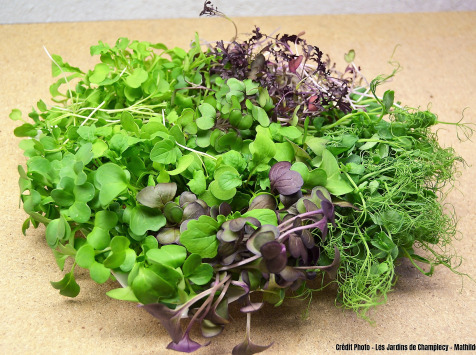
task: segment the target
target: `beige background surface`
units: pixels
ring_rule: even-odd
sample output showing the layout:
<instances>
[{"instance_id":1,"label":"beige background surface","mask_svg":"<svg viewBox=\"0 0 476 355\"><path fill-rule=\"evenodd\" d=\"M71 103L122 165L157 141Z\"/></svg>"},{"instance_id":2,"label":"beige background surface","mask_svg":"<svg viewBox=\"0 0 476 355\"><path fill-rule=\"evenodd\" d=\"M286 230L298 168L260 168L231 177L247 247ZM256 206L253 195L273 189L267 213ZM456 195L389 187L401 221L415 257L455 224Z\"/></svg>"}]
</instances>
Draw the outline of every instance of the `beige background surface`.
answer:
<instances>
[{"instance_id":1,"label":"beige background surface","mask_svg":"<svg viewBox=\"0 0 476 355\"><path fill-rule=\"evenodd\" d=\"M19 108L26 114L39 98L48 99L48 86L52 83L50 63L42 47L60 55L71 64L86 69L93 67L95 60L89 56L89 46L100 40L112 43L120 36L186 47L196 31L206 40L230 39L233 33L232 25L221 19L171 20L0 26L0 190L3 194L0 203L0 354L164 354L173 352L164 349L169 341L166 333L152 317L132 304L109 299L104 293L115 285L111 282L99 286L89 280L86 272L77 277L82 289L76 300L61 296L49 284L50 280L60 280L62 276L44 239L44 229L29 230L26 237L21 234L21 226L26 214L18 208L17 165L25 162L12 131L16 124L7 118L12 108ZM401 15L353 15L298 17L240 18L236 21L241 32L249 32L256 24L266 32L295 33L305 30L308 41L317 45L339 63L343 62L343 54L352 48L356 51L356 61L369 79L378 74L390 72L391 68L387 63L396 45L400 45L394 57L404 69L393 82L384 87L394 89L396 98L408 105L425 107L430 102L441 120L457 122L466 106L465 120L476 122L476 26L476 13L411 14ZM275 343L268 353L285 354L311 354L334 352L337 343L386 344L433 344L476 343L476 284L465 278L462 290L462 279L441 266L430 279L418 273L409 263L403 262L398 271L400 278L386 305L378 307L372 314L376 325L370 325L352 313L335 307L332 290L315 295L312 301L309 320L300 317L307 304L291 299L279 308L267 307L252 318L252 339L259 344ZM458 187L446 200L453 204L460 220L459 227L463 237L453 244L465 260L460 270L476 277L475 212L475 143L459 143L452 129L440 131L441 144L454 147L470 165L462 173ZM245 317L235 313L235 321L205 349L199 350L200 354L221 354L229 352L244 336Z\"/></svg>"}]
</instances>

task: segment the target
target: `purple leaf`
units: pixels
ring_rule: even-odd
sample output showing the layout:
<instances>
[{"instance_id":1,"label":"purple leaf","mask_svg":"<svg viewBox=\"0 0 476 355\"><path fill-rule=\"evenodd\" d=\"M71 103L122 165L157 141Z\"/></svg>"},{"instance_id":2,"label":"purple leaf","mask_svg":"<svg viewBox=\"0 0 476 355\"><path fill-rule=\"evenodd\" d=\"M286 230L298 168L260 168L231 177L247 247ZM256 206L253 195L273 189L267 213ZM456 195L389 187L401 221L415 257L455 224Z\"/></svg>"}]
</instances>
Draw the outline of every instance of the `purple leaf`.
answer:
<instances>
[{"instance_id":1,"label":"purple leaf","mask_svg":"<svg viewBox=\"0 0 476 355\"><path fill-rule=\"evenodd\" d=\"M297 69L301 63L303 59L303 56L301 55L289 61L289 69L292 73L296 73Z\"/></svg>"},{"instance_id":2,"label":"purple leaf","mask_svg":"<svg viewBox=\"0 0 476 355\"><path fill-rule=\"evenodd\" d=\"M168 244L177 243L179 240L180 234L180 230L177 228L162 228L157 235L156 238L160 244L164 245Z\"/></svg>"},{"instance_id":3,"label":"purple leaf","mask_svg":"<svg viewBox=\"0 0 476 355\"><path fill-rule=\"evenodd\" d=\"M219 214L225 216L227 216L232 213L232 209L230 205L228 203L224 202L222 202L219 206Z\"/></svg>"},{"instance_id":4,"label":"purple leaf","mask_svg":"<svg viewBox=\"0 0 476 355\"><path fill-rule=\"evenodd\" d=\"M138 202L145 206L152 208L163 208L166 203L172 200L175 196L177 189L177 185L174 183L160 183L155 186L148 186L143 189L137 193L136 198Z\"/></svg>"},{"instance_id":5,"label":"purple leaf","mask_svg":"<svg viewBox=\"0 0 476 355\"><path fill-rule=\"evenodd\" d=\"M180 195L179 202L180 207L184 208L186 204L193 202L197 200L197 196L194 194L188 191L185 191Z\"/></svg>"},{"instance_id":6,"label":"purple leaf","mask_svg":"<svg viewBox=\"0 0 476 355\"><path fill-rule=\"evenodd\" d=\"M267 268L270 273L278 273L284 269L286 265L287 261L286 249L283 243L276 241L271 241L261 246L260 251L262 255L265 262Z\"/></svg>"},{"instance_id":7,"label":"purple leaf","mask_svg":"<svg viewBox=\"0 0 476 355\"><path fill-rule=\"evenodd\" d=\"M197 219L202 215L206 214L206 211L200 203L196 202L189 202L184 208L183 216L183 220L192 219Z\"/></svg>"},{"instance_id":8,"label":"purple leaf","mask_svg":"<svg viewBox=\"0 0 476 355\"><path fill-rule=\"evenodd\" d=\"M161 324L167 331L171 337L174 342L180 342L183 336L181 327L180 326L180 320L183 313L187 311L187 309L183 310L175 311L160 303L150 304L140 306L153 316L158 319Z\"/></svg>"},{"instance_id":9,"label":"purple leaf","mask_svg":"<svg viewBox=\"0 0 476 355\"><path fill-rule=\"evenodd\" d=\"M239 281L232 281L232 283L228 290L226 295L228 299L228 303L231 303L235 301L240 299L245 296L248 295L250 290L248 285L246 283Z\"/></svg>"},{"instance_id":10,"label":"purple leaf","mask_svg":"<svg viewBox=\"0 0 476 355\"><path fill-rule=\"evenodd\" d=\"M301 176L298 172L291 170L291 163L284 161L274 164L269 173L270 185L272 191L276 190L279 194L287 196L297 193L301 188L304 182Z\"/></svg>"},{"instance_id":11,"label":"purple leaf","mask_svg":"<svg viewBox=\"0 0 476 355\"><path fill-rule=\"evenodd\" d=\"M229 317L228 310L228 306L229 300L225 299L223 300L217 304L215 303L208 313L207 316L214 324L220 325L224 325L229 323L228 318Z\"/></svg>"},{"instance_id":12,"label":"purple leaf","mask_svg":"<svg viewBox=\"0 0 476 355\"><path fill-rule=\"evenodd\" d=\"M220 324L216 324L211 321L207 319L203 319L201 323L201 328L202 336L208 338L213 337L218 335L223 331L224 327L224 325Z\"/></svg>"},{"instance_id":13,"label":"purple leaf","mask_svg":"<svg viewBox=\"0 0 476 355\"><path fill-rule=\"evenodd\" d=\"M248 305L241 308L240 311L244 313L248 313L257 311L263 307L264 303L263 302L251 303L251 301Z\"/></svg>"},{"instance_id":14,"label":"purple leaf","mask_svg":"<svg viewBox=\"0 0 476 355\"><path fill-rule=\"evenodd\" d=\"M261 255L260 248L266 243L274 240L278 237L279 233L278 228L272 225L263 225L253 233L246 243L246 246L248 250L257 255Z\"/></svg>"},{"instance_id":15,"label":"purple leaf","mask_svg":"<svg viewBox=\"0 0 476 355\"><path fill-rule=\"evenodd\" d=\"M187 332L179 342L172 342L168 344L167 349L188 353L194 352L195 351L202 347L207 346L211 343L209 342L205 343L207 344L202 345L190 339L189 335Z\"/></svg>"},{"instance_id":16,"label":"purple leaf","mask_svg":"<svg viewBox=\"0 0 476 355\"><path fill-rule=\"evenodd\" d=\"M264 194L256 196L253 200L252 200L248 209L248 210L257 209L267 209L276 210L277 206L276 200L275 199L272 195L268 194Z\"/></svg>"},{"instance_id":17,"label":"purple leaf","mask_svg":"<svg viewBox=\"0 0 476 355\"><path fill-rule=\"evenodd\" d=\"M301 271L294 268L290 266L286 266L280 273L279 275L285 280L289 282L293 282L297 280L298 279L304 279L306 278L305 274Z\"/></svg>"},{"instance_id":18,"label":"purple leaf","mask_svg":"<svg viewBox=\"0 0 476 355\"><path fill-rule=\"evenodd\" d=\"M299 191L294 194L290 195L286 195L280 194L279 196L280 200L283 204L285 208L288 208L296 202L302 197L302 191L299 190Z\"/></svg>"},{"instance_id":19,"label":"purple leaf","mask_svg":"<svg viewBox=\"0 0 476 355\"><path fill-rule=\"evenodd\" d=\"M315 242L313 237L310 231L308 230L305 230L301 231L301 239L304 244L305 247L309 249L313 248L315 246Z\"/></svg>"},{"instance_id":20,"label":"purple leaf","mask_svg":"<svg viewBox=\"0 0 476 355\"><path fill-rule=\"evenodd\" d=\"M304 264L307 264L308 260L308 254L306 249L301 238L299 236L295 234L291 234L289 237L288 242L288 248L290 252L291 256L292 256L297 259L300 257L302 258Z\"/></svg>"},{"instance_id":21,"label":"purple leaf","mask_svg":"<svg viewBox=\"0 0 476 355\"><path fill-rule=\"evenodd\" d=\"M274 344L272 343L266 346L257 345L252 343L247 337L243 342L234 347L232 351L232 355L250 355L262 352L266 350Z\"/></svg>"},{"instance_id":22,"label":"purple leaf","mask_svg":"<svg viewBox=\"0 0 476 355\"><path fill-rule=\"evenodd\" d=\"M335 220L334 209L334 205L330 202L327 200L323 200L321 203L321 207L324 212L324 215L329 223L332 223L335 227Z\"/></svg>"},{"instance_id":23,"label":"purple leaf","mask_svg":"<svg viewBox=\"0 0 476 355\"><path fill-rule=\"evenodd\" d=\"M325 271L332 277L330 278L335 278L338 269L340 264L340 253L339 249L335 246L334 245L335 256L333 261L331 264L323 266L309 266L295 267L295 269L300 270L310 270L317 269Z\"/></svg>"}]
</instances>

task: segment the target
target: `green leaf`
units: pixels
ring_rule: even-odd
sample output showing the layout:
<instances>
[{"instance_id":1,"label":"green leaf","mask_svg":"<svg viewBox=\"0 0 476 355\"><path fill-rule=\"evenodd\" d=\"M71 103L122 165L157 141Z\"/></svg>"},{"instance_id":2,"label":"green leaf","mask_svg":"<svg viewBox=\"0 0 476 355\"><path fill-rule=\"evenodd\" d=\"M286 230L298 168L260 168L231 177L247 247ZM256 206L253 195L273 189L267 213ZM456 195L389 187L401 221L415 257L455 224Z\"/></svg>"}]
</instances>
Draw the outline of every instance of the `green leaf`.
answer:
<instances>
[{"instance_id":1,"label":"green leaf","mask_svg":"<svg viewBox=\"0 0 476 355\"><path fill-rule=\"evenodd\" d=\"M231 150L221 155L220 157L224 165L226 165L230 166L234 168L239 172L242 173L246 169L247 163L242 154L239 152L235 150Z\"/></svg>"},{"instance_id":2,"label":"green leaf","mask_svg":"<svg viewBox=\"0 0 476 355\"><path fill-rule=\"evenodd\" d=\"M96 128L94 124L90 126L81 126L77 129L77 133L80 137L89 142L91 142L95 140L96 139L95 132Z\"/></svg>"},{"instance_id":3,"label":"green leaf","mask_svg":"<svg viewBox=\"0 0 476 355\"><path fill-rule=\"evenodd\" d=\"M123 128L127 131L132 132L138 134L139 132L139 127L135 121L131 113L126 111L124 111L121 116L121 124Z\"/></svg>"},{"instance_id":4,"label":"green leaf","mask_svg":"<svg viewBox=\"0 0 476 355\"><path fill-rule=\"evenodd\" d=\"M286 161L290 162L294 161L295 157L295 154L293 146L289 142L286 142L282 143L275 143L276 149L276 153L274 157L275 160L280 161Z\"/></svg>"},{"instance_id":5,"label":"green leaf","mask_svg":"<svg viewBox=\"0 0 476 355\"><path fill-rule=\"evenodd\" d=\"M75 297L79 294L80 290L80 286L77 284L75 280L73 270L65 275L63 279L57 282L50 282L52 286L56 289L60 290L60 294L64 296L71 297Z\"/></svg>"},{"instance_id":6,"label":"green leaf","mask_svg":"<svg viewBox=\"0 0 476 355\"><path fill-rule=\"evenodd\" d=\"M268 209L253 209L249 211L242 215L242 217L253 217L257 219L261 222L262 225L270 224L271 225L277 226L278 222L276 214L274 210Z\"/></svg>"},{"instance_id":7,"label":"green leaf","mask_svg":"<svg viewBox=\"0 0 476 355\"><path fill-rule=\"evenodd\" d=\"M259 92L258 91L259 83L256 83L249 79L247 79L242 82L245 84L245 91L248 96L254 95Z\"/></svg>"},{"instance_id":8,"label":"green leaf","mask_svg":"<svg viewBox=\"0 0 476 355\"><path fill-rule=\"evenodd\" d=\"M332 153L325 149L322 153L322 162L320 168L324 170L326 172L328 179L332 179L335 177L340 175L340 171L337 160Z\"/></svg>"},{"instance_id":9,"label":"green leaf","mask_svg":"<svg viewBox=\"0 0 476 355\"><path fill-rule=\"evenodd\" d=\"M116 253L119 252L127 250L130 244L130 243L129 239L123 236L115 236L111 241L110 246L112 251Z\"/></svg>"},{"instance_id":10,"label":"green leaf","mask_svg":"<svg viewBox=\"0 0 476 355\"><path fill-rule=\"evenodd\" d=\"M103 210L96 212L95 218L94 225L108 231L109 230L115 227L118 221L118 217L117 214L111 211Z\"/></svg>"},{"instance_id":11,"label":"green leaf","mask_svg":"<svg viewBox=\"0 0 476 355\"><path fill-rule=\"evenodd\" d=\"M125 80L126 85L130 87L131 88L139 88L143 82L144 83L148 78L148 74L144 69L140 68L136 68L131 75L128 76Z\"/></svg>"},{"instance_id":12,"label":"green leaf","mask_svg":"<svg viewBox=\"0 0 476 355\"><path fill-rule=\"evenodd\" d=\"M219 184L218 181L215 180L210 183L209 188L209 189L213 196L219 200L224 201L226 201L234 197L236 193L236 188L227 189L223 189Z\"/></svg>"},{"instance_id":13,"label":"green leaf","mask_svg":"<svg viewBox=\"0 0 476 355\"><path fill-rule=\"evenodd\" d=\"M166 224L166 220L162 213L159 209L155 209L144 206L136 206L132 211L131 216L130 227L132 232L137 235L141 235L145 234L148 230L157 231Z\"/></svg>"},{"instance_id":14,"label":"green leaf","mask_svg":"<svg viewBox=\"0 0 476 355\"><path fill-rule=\"evenodd\" d=\"M87 222L90 218L91 214L91 210L89 206L84 202L79 201L75 201L71 206L68 211L69 215L75 222L79 223L83 223Z\"/></svg>"},{"instance_id":15,"label":"green leaf","mask_svg":"<svg viewBox=\"0 0 476 355\"><path fill-rule=\"evenodd\" d=\"M69 225L62 215L60 218L52 220L48 225L46 229L46 239L48 244L51 248L55 248L60 241L64 241L68 240L71 234L71 229Z\"/></svg>"},{"instance_id":16,"label":"green leaf","mask_svg":"<svg viewBox=\"0 0 476 355\"><path fill-rule=\"evenodd\" d=\"M108 147L107 143L100 139L98 139L93 143L92 148L93 158L95 159L104 156L104 153L107 151Z\"/></svg>"},{"instance_id":17,"label":"green leaf","mask_svg":"<svg viewBox=\"0 0 476 355\"><path fill-rule=\"evenodd\" d=\"M144 304L155 303L159 302L160 298L169 297L173 296L176 291L176 287L162 278L162 277L149 268L140 267L132 282L131 287L135 295L140 302Z\"/></svg>"},{"instance_id":18,"label":"green leaf","mask_svg":"<svg viewBox=\"0 0 476 355\"><path fill-rule=\"evenodd\" d=\"M203 215L196 220L191 220L187 225L187 230L180 235L180 243L185 246L189 252L198 254L203 258L212 258L216 256L218 247L218 241L215 234L218 232L220 225L216 220L211 217Z\"/></svg>"},{"instance_id":19,"label":"green leaf","mask_svg":"<svg viewBox=\"0 0 476 355\"><path fill-rule=\"evenodd\" d=\"M53 55L51 56L53 60L51 64L52 66L52 76L55 77L61 74L62 73L74 72L75 73L82 73L82 72L79 68L71 66L70 64L64 62L61 56L55 54L51 54Z\"/></svg>"},{"instance_id":20,"label":"green leaf","mask_svg":"<svg viewBox=\"0 0 476 355\"><path fill-rule=\"evenodd\" d=\"M98 84L105 80L107 76L109 73L110 69L108 65L104 63L101 63L97 64L89 77L89 81L94 84Z\"/></svg>"},{"instance_id":21,"label":"green leaf","mask_svg":"<svg viewBox=\"0 0 476 355\"><path fill-rule=\"evenodd\" d=\"M393 104L394 100L394 91L390 90L388 90L384 92L383 98L383 102L385 109L386 112L389 112Z\"/></svg>"},{"instance_id":22,"label":"green leaf","mask_svg":"<svg viewBox=\"0 0 476 355\"><path fill-rule=\"evenodd\" d=\"M22 120L22 112L18 109L13 109L9 115L9 118L14 121Z\"/></svg>"},{"instance_id":23,"label":"green leaf","mask_svg":"<svg viewBox=\"0 0 476 355\"><path fill-rule=\"evenodd\" d=\"M197 195L201 195L206 189L206 179L203 170L199 169L201 170L195 170L193 174L193 179L189 180L188 185L193 193Z\"/></svg>"},{"instance_id":24,"label":"green leaf","mask_svg":"<svg viewBox=\"0 0 476 355\"><path fill-rule=\"evenodd\" d=\"M170 175L177 175L183 172L194 162L195 158L193 154L188 154L179 158L176 165L176 169L168 171L169 176Z\"/></svg>"},{"instance_id":25,"label":"green leaf","mask_svg":"<svg viewBox=\"0 0 476 355\"><path fill-rule=\"evenodd\" d=\"M197 127L202 130L208 130L212 128L215 124L215 121L213 117L206 116L202 116L198 118L197 117L196 123Z\"/></svg>"},{"instance_id":26,"label":"green leaf","mask_svg":"<svg viewBox=\"0 0 476 355\"><path fill-rule=\"evenodd\" d=\"M312 137L308 137L306 140L306 144L312 151L316 156L322 156L322 154L325 149L328 142L328 140L324 138Z\"/></svg>"},{"instance_id":27,"label":"green leaf","mask_svg":"<svg viewBox=\"0 0 476 355\"><path fill-rule=\"evenodd\" d=\"M76 254L75 259L76 263L81 267L85 268L89 268L95 261L95 253L94 249L91 245L87 244L85 244L79 248Z\"/></svg>"},{"instance_id":28,"label":"green leaf","mask_svg":"<svg viewBox=\"0 0 476 355\"><path fill-rule=\"evenodd\" d=\"M202 263L202 258L197 254L191 254L183 264L183 270L184 276L197 285L205 285L210 281L213 276L213 268L210 264L206 263Z\"/></svg>"},{"instance_id":29,"label":"green leaf","mask_svg":"<svg viewBox=\"0 0 476 355\"><path fill-rule=\"evenodd\" d=\"M126 249L125 252L125 258L123 262L120 266L120 268L123 272L127 272L131 271L131 270L135 264L136 258L136 253L134 250L130 249Z\"/></svg>"},{"instance_id":30,"label":"green leaf","mask_svg":"<svg viewBox=\"0 0 476 355\"><path fill-rule=\"evenodd\" d=\"M262 131L258 131L254 142L250 146L250 150L253 156L253 161L257 165L262 164L266 164L275 156L276 152L276 148L275 144L269 137L269 136Z\"/></svg>"},{"instance_id":31,"label":"green leaf","mask_svg":"<svg viewBox=\"0 0 476 355\"><path fill-rule=\"evenodd\" d=\"M139 301L135 295L131 287L127 287L123 288L119 288L111 290L105 293L111 298L124 301L139 302Z\"/></svg>"},{"instance_id":32,"label":"green leaf","mask_svg":"<svg viewBox=\"0 0 476 355\"><path fill-rule=\"evenodd\" d=\"M332 194L337 196L345 194L354 191L353 187L343 180L341 176L340 171L337 160L332 153L325 149L322 154L322 159L321 168L326 172L327 176L327 180L325 186L328 191Z\"/></svg>"},{"instance_id":33,"label":"green leaf","mask_svg":"<svg viewBox=\"0 0 476 355\"><path fill-rule=\"evenodd\" d=\"M100 186L98 186L99 192L99 200L101 205L105 206L110 203L127 188L128 184L128 179L126 174L122 168L117 165L113 163L107 163L100 166L97 171L95 177Z\"/></svg>"},{"instance_id":34,"label":"green leaf","mask_svg":"<svg viewBox=\"0 0 476 355\"><path fill-rule=\"evenodd\" d=\"M169 245L165 245L158 249L152 249L148 251L146 255L148 260L152 262L170 266L170 267L175 268L182 266L186 258L187 254L185 247L178 245L171 244Z\"/></svg>"},{"instance_id":35,"label":"green leaf","mask_svg":"<svg viewBox=\"0 0 476 355\"><path fill-rule=\"evenodd\" d=\"M324 169L315 169L309 172L307 165L301 162L297 162L292 165L291 170L296 171L300 174L303 179L304 183L303 187L307 189L311 189L317 186L325 186L327 179L327 175Z\"/></svg>"},{"instance_id":36,"label":"green leaf","mask_svg":"<svg viewBox=\"0 0 476 355\"><path fill-rule=\"evenodd\" d=\"M56 203L60 206L64 206L68 207L72 205L75 201L75 197L72 191L69 191L65 189L55 189L51 191L51 196Z\"/></svg>"},{"instance_id":37,"label":"green leaf","mask_svg":"<svg viewBox=\"0 0 476 355\"><path fill-rule=\"evenodd\" d=\"M93 263L89 268L91 278L96 282L100 284L104 283L109 279L110 275L110 270L107 268L102 264L97 262L93 262Z\"/></svg>"},{"instance_id":38,"label":"green leaf","mask_svg":"<svg viewBox=\"0 0 476 355\"><path fill-rule=\"evenodd\" d=\"M349 49L349 52L344 55L344 58L347 63L352 63L350 62L354 61L355 56L355 52L352 48L350 51Z\"/></svg>"},{"instance_id":39,"label":"green leaf","mask_svg":"<svg viewBox=\"0 0 476 355\"><path fill-rule=\"evenodd\" d=\"M129 239L123 236L116 236L110 241L110 246L112 253L104 260L103 265L108 268L112 269L120 267L124 262L126 258L126 251L131 250L128 248L130 243Z\"/></svg>"},{"instance_id":40,"label":"green leaf","mask_svg":"<svg viewBox=\"0 0 476 355\"><path fill-rule=\"evenodd\" d=\"M95 194L95 189L94 187L91 183L87 182L86 183L79 185L75 185L73 189L74 196L76 201L84 202L88 202L92 200L94 198Z\"/></svg>"},{"instance_id":41,"label":"green leaf","mask_svg":"<svg viewBox=\"0 0 476 355\"><path fill-rule=\"evenodd\" d=\"M334 179L330 180L328 179L325 185L326 189L332 194L337 196L346 194L351 192L355 189L353 187L339 177L339 179Z\"/></svg>"},{"instance_id":42,"label":"green leaf","mask_svg":"<svg viewBox=\"0 0 476 355\"><path fill-rule=\"evenodd\" d=\"M163 164L176 164L177 160L181 155L180 151L173 141L169 139L165 139L156 143L150 153L150 159L155 162Z\"/></svg>"},{"instance_id":43,"label":"green leaf","mask_svg":"<svg viewBox=\"0 0 476 355\"><path fill-rule=\"evenodd\" d=\"M87 236L87 240L90 245L94 247L94 249L98 250L102 250L108 247L110 243L111 238L108 230L95 226L92 230Z\"/></svg>"},{"instance_id":44,"label":"green leaf","mask_svg":"<svg viewBox=\"0 0 476 355\"><path fill-rule=\"evenodd\" d=\"M255 120L262 126L264 127L268 127L270 125L270 121L268 116L266 112L263 108L256 106L253 105L252 110L252 115Z\"/></svg>"},{"instance_id":45,"label":"green leaf","mask_svg":"<svg viewBox=\"0 0 476 355\"><path fill-rule=\"evenodd\" d=\"M368 150L372 148L379 143L376 141L370 141L368 142L367 142L361 146L360 145L359 150ZM370 139L373 140L377 140L380 138L378 134L379 133L375 133Z\"/></svg>"},{"instance_id":46,"label":"green leaf","mask_svg":"<svg viewBox=\"0 0 476 355\"><path fill-rule=\"evenodd\" d=\"M39 134L38 133L37 129L32 124L28 123L24 123L24 124L14 129L14 135L17 137L35 137Z\"/></svg>"},{"instance_id":47,"label":"green leaf","mask_svg":"<svg viewBox=\"0 0 476 355\"><path fill-rule=\"evenodd\" d=\"M217 179L217 181L221 189L227 190L235 188L242 185L242 181L240 175L231 171L227 171L220 174L220 175Z\"/></svg>"}]
</instances>

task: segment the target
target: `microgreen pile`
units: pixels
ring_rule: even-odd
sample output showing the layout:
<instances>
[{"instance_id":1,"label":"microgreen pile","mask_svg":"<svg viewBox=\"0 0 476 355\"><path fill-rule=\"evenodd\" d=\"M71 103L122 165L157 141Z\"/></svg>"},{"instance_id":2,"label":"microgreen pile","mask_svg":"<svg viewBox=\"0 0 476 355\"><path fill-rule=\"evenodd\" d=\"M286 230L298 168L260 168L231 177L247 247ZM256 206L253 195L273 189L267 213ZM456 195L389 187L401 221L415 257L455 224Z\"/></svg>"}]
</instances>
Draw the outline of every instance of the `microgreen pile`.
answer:
<instances>
[{"instance_id":1,"label":"microgreen pile","mask_svg":"<svg viewBox=\"0 0 476 355\"><path fill-rule=\"evenodd\" d=\"M172 338L167 348L189 353L205 346L190 338L191 328L197 324L205 338L217 336L230 321L229 306L235 303L247 317L245 340L233 349L233 354L253 354L269 348L250 342L250 316L266 303L279 306L287 296L312 297L313 291L330 284L337 285L337 302L365 317L368 309L384 301L396 278L395 266L400 258L408 258L423 274L432 275L435 265L442 264L454 270L459 261L449 244L456 233L456 217L444 211L441 202L445 186L453 184L461 160L451 148L441 148L432 127L440 123L435 114L394 103L394 92L389 90L379 97L376 88L396 73L367 82L354 62L355 52L346 53L347 67L340 73L318 47L307 44L301 34L268 36L255 27L249 40L211 43L204 51L197 35L189 50L121 38L112 46L102 42L91 47L91 55L99 55L99 63L86 72L67 63L58 55L51 55L53 76L59 79L50 87L51 105L40 100L25 122L14 130L27 159L26 169L19 165L21 200L28 217L23 224L23 234L31 226L46 225L46 239L61 270L69 266L63 280L51 283L63 296L76 297L81 290L75 279L76 267L88 269L92 279L100 284L112 279L121 284L107 293L112 298L138 303L161 322ZM456 128L468 137L473 131L467 124L457 123ZM206 1L203 14L222 15ZM15 108L9 118L23 121L21 112ZM183 318L189 319L185 330L180 326Z\"/></svg>"}]
</instances>

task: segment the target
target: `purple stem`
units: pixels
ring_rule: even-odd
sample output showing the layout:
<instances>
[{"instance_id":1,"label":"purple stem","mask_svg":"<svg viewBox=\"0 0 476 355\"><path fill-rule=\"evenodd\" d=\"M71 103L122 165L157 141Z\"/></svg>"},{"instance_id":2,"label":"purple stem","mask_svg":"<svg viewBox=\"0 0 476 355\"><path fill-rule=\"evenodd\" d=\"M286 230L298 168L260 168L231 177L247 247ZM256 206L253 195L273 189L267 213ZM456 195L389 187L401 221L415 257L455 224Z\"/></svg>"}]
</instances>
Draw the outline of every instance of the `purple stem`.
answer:
<instances>
[{"instance_id":1,"label":"purple stem","mask_svg":"<svg viewBox=\"0 0 476 355\"><path fill-rule=\"evenodd\" d=\"M298 218L301 218L314 215L317 214L324 214L324 212L322 209L318 209L318 210L311 211L300 214L285 221L281 223L278 227L279 228L292 222Z\"/></svg>"},{"instance_id":2,"label":"purple stem","mask_svg":"<svg viewBox=\"0 0 476 355\"><path fill-rule=\"evenodd\" d=\"M277 240L281 242L284 242L290 234L301 230L316 228L320 226L320 223L322 223L322 220L319 221L312 224L298 227L292 229L279 236L279 237Z\"/></svg>"},{"instance_id":3,"label":"purple stem","mask_svg":"<svg viewBox=\"0 0 476 355\"><path fill-rule=\"evenodd\" d=\"M255 255L251 257L243 260L234 264L232 264L221 268L217 271L224 271L240 266L244 265L253 261L256 260L262 256L260 255Z\"/></svg>"},{"instance_id":4,"label":"purple stem","mask_svg":"<svg viewBox=\"0 0 476 355\"><path fill-rule=\"evenodd\" d=\"M232 276L228 275L224 278L224 279L215 285L210 289L210 294L206 300L204 302L199 308L190 321L186 329L184 334L185 334L189 333L194 322L198 317L201 312L208 306L208 308L211 302L212 302L214 297L214 293L225 283Z\"/></svg>"}]
</instances>

